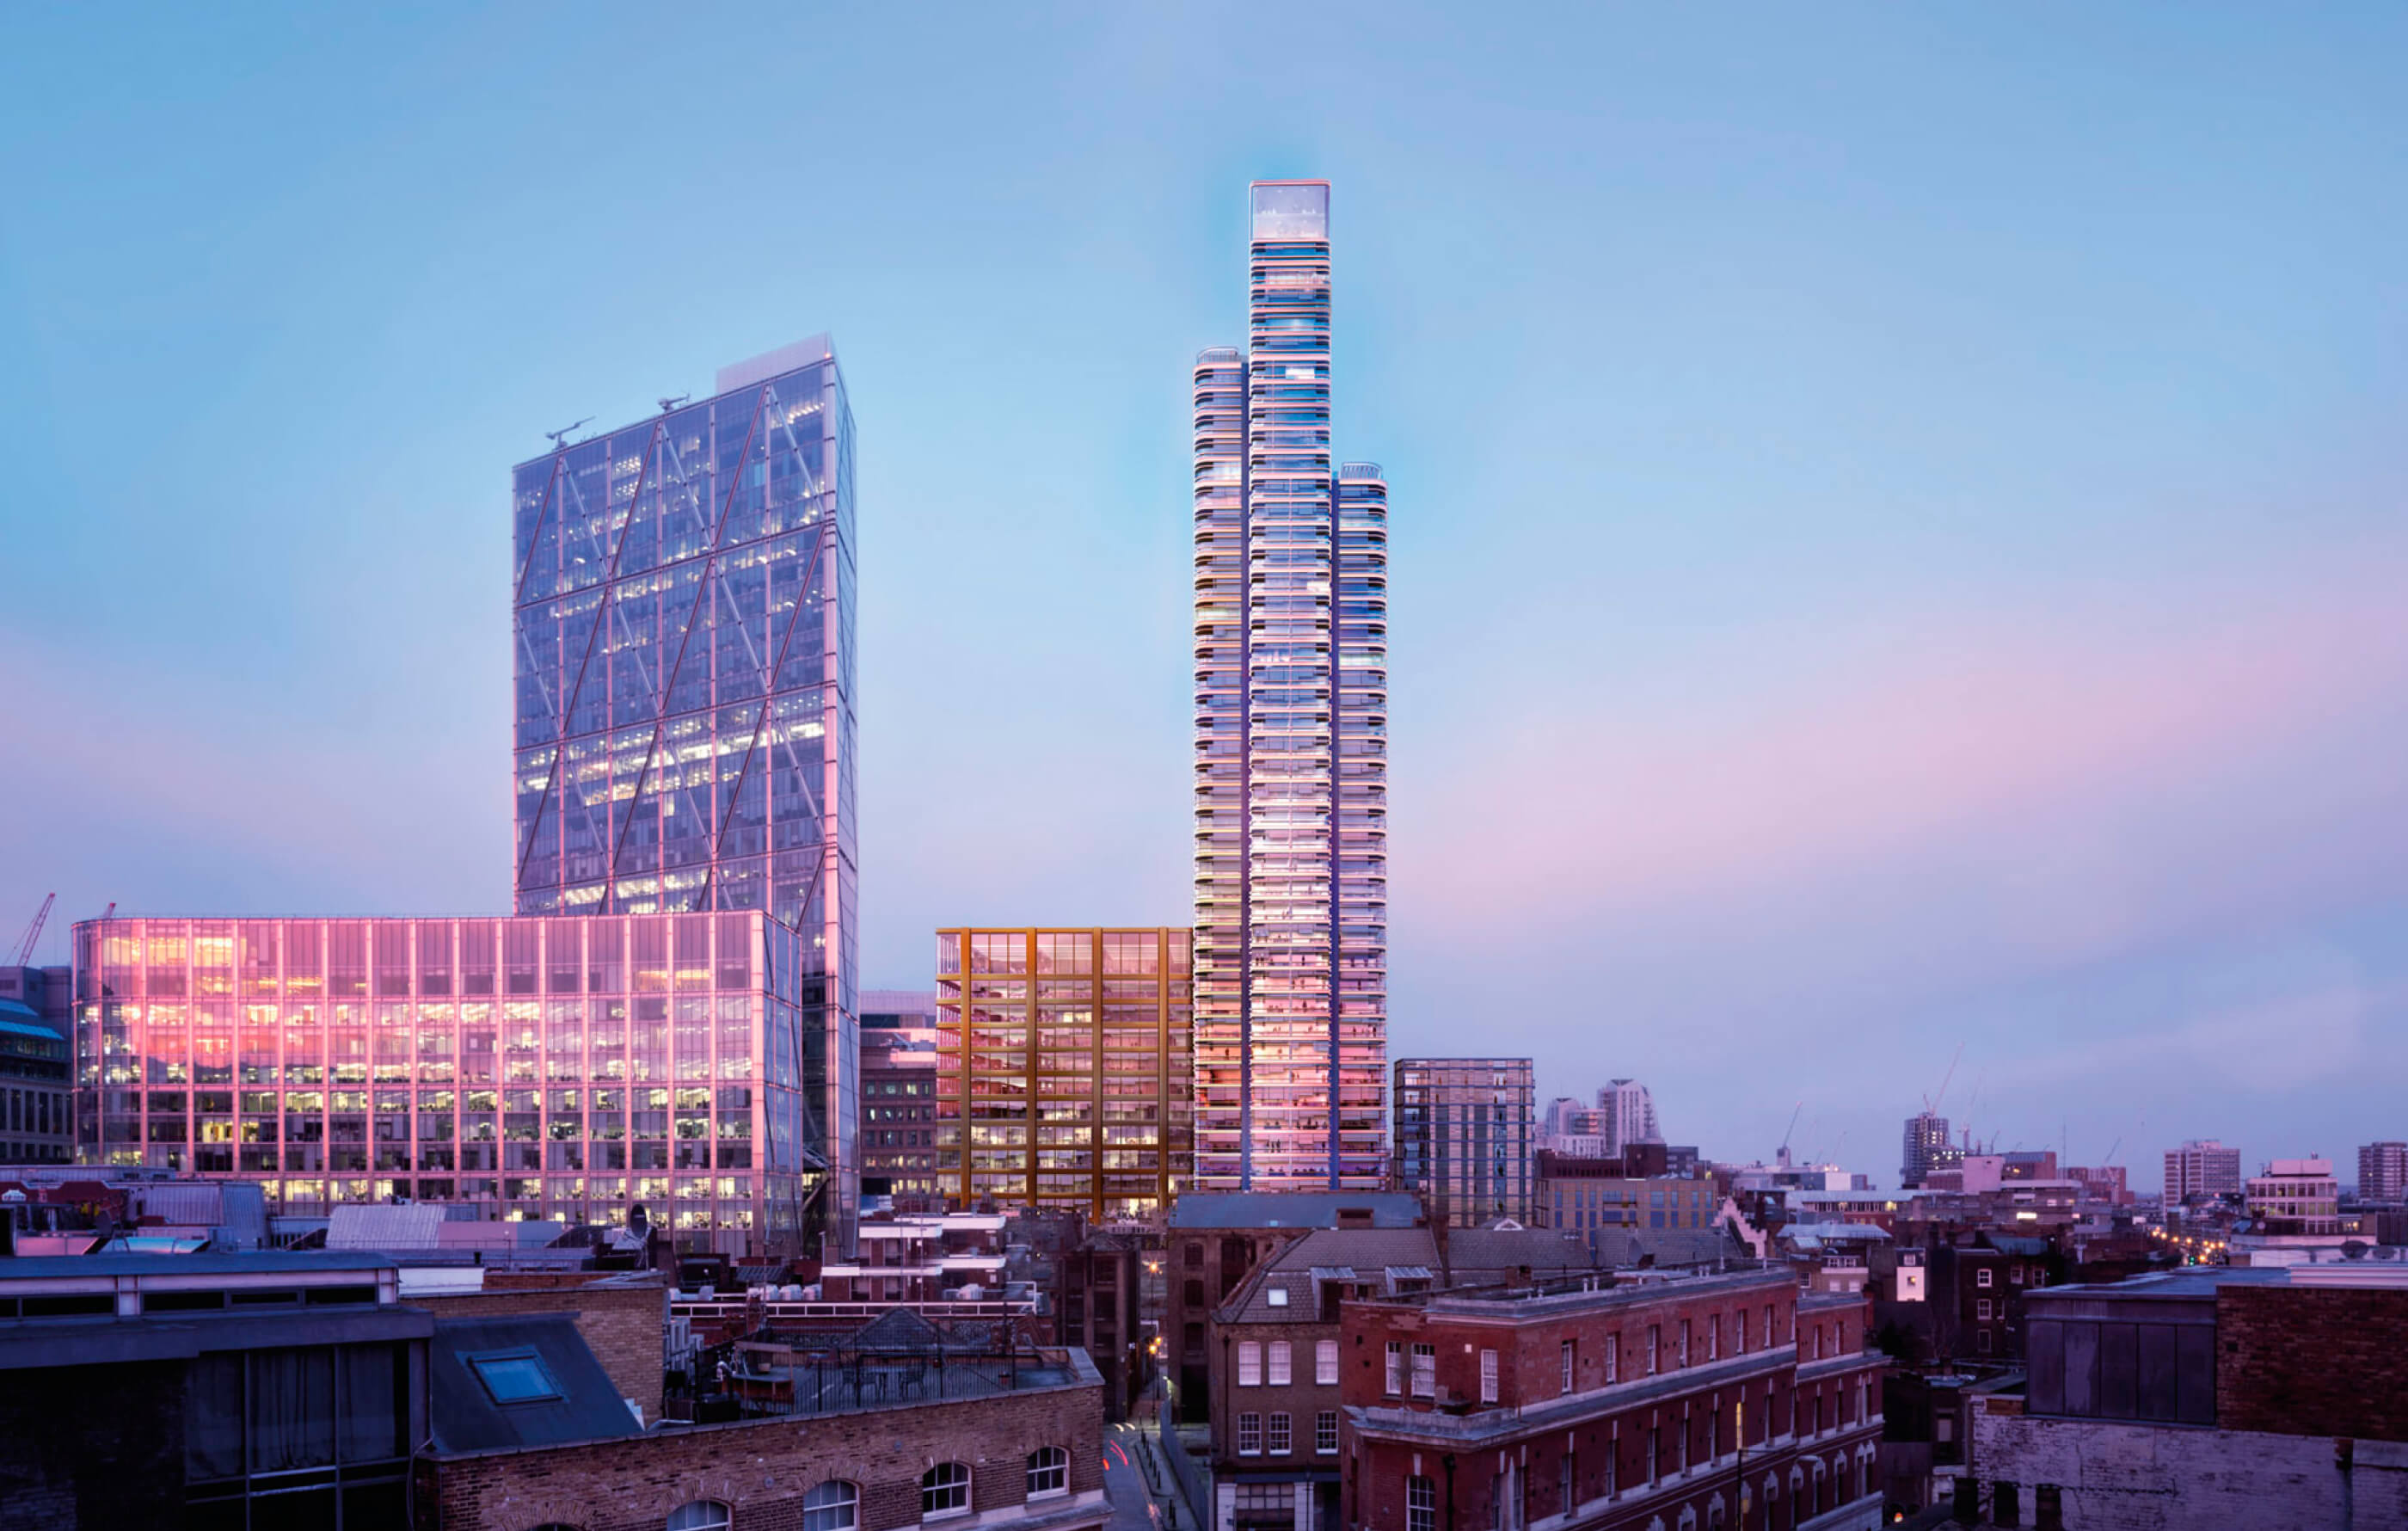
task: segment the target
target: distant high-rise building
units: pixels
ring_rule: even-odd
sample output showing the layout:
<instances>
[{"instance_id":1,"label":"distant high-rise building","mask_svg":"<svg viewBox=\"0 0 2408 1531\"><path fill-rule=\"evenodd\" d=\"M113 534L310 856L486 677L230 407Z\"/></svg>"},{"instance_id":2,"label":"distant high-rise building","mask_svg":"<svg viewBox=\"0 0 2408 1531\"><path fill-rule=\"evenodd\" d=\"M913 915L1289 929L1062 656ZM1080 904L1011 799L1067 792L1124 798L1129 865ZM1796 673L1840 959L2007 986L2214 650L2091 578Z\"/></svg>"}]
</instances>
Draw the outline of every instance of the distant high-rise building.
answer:
<instances>
[{"instance_id":1,"label":"distant high-rise building","mask_svg":"<svg viewBox=\"0 0 2408 1531\"><path fill-rule=\"evenodd\" d=\"M1576 1116L1588 1112L1590 1109L1582 1101L1573 1097L1555 1097L1545 1107L1541 1121L1541 1137L1548 1138L1576 1132Z\"/></svg>"},{"instance_id":2,"label":"distant high-rise building","mask_svg":"<svg viewBox=\"0 0 2408 1531\"><path fill-rule=\"evenodd\" d=\"M2299 1158L2272 1160L2261 1175L2248 1179L2243 1200L2248 1213L2265 1234L2274 1236L2331 1236L2340 1232L2337 1182L2329 1158Z\"/></svg>"},{"instance_id":3,"label":"distant high-rise building","mask_svg":"<svg viewBox=\"0 0 2408 1531\"><path fill-rule=\"evenodd\" d=\"M939 930L937 937L936 1169L938 1189L959 1209L991 1197L1000 1205L1074 1208L1093 1220L1140 1215L1166 1207L1193 1173L1190 932L1182 927L1025 927Z\"/></svg>"},{"instance_id":4,"label":"distant high-rise building","mask_svg":"<svg viewBox=\"0 0 2408 1531\"><path fill-rule=\"evenodd\" d=\"M1455 1226L1484 1226L1504 1217L1527 1224L1531 1217L1530 1177L1536 1127L1534 1064L1527 1058L1419 1058L1397 1060L1394 1072L1395 1153L1398 1189L1417 1194Z\"/></svg>"},{"instance_id":5,"label":"distant high-rise building","mask_svg":"<svg viewBox=\"0 0 2408 1531\"><path fill-rule=\"evenodd\" d=\"M1663 1142L1651 1094L1645 1086L1631 1079L1615 1079L1598 1092L1597 1108L1600 1117L1596 1129L1608 1139L1609 1155L1621 1155L1636 1143Z\"/></svg>"},{"instance_id":6,"label":"distant high-rise building","mask_svg":"<svg viewBox=\"0 0 2408 1531\"><path fill-rule=\"evenodd\" d=\"M2186 1141L2178 1149L2165 1152L2163 1201L2170 1206L2196 1197L2208 1198L2243 1192L2240 1152L2211 1139Z\"/></svg>"},{"instance_id":7,"label":"distant high-rise building","mask_svg":"<svg viewBox=\"0 0 2408 1531\"><path fill-rule=\"evenodd\" d=\"M1249 346L1204 351L1194 366L1194 568L1196 744L1196 1180L1201 1190L1377 1189L1384 1179L1385 772L1387 484L1376 464L1337 461L1330 443L1330 188L1326 181L1263 181L1251 186Z\"/></svg>"},{"instance_id":8,"label":"distant high-rise building","mask_svg":"<svg viewBox=\"0 0 2408 1531\"><path fill-rule=\"evenodd\" d=\"M1906 1120L1900 1177L1900 1188L1910 1190L1921 1187L1931 1171L1961 1159L1961 1152L1951 1143L1948 1119L1927 1110Z\"/></svg>"},{"instance_id":9,"label":"distant high-rise building","mask_svg":"<svg viewBox=\"0 0 2408 1531\"><path fill-rule=\"evenodd\" d=\"M2359 1147L2357 1195L2361 1201L2393 1203L2408 1200L2408 1142L2382 1141Z\"/></svg>"}]
</instances>

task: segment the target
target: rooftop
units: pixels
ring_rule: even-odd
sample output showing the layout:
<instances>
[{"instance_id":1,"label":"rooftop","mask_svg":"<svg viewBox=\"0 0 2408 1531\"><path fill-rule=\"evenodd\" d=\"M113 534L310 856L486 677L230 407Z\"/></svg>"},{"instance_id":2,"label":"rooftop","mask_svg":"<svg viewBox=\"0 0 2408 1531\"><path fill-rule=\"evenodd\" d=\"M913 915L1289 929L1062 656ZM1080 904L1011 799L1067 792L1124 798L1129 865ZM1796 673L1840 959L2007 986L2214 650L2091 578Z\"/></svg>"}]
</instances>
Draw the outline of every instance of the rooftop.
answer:
<instances>
[{"instance_id":1,"label":"rooftop","mask_svg":"<svg viewBox=\"0 0 2408 1531\"><path fill-rule=\"evenodd\" d=\"M562 1444L630 1437L643 1433L632 1411L566 1314L448 1320L436 1323L428 1352L428 1384L436 1450L445 1452Z\"/></svg>"},{"instance_id":2,"label":"rooftop","mask_svg":"<svg viewBox=\"0 0 2408 1531\"><path fill-rule=\"evenodd\" d=\"M1423 1220L1419 1200L1408 1193L1258 1192L1254 1193L1192 1193L1180 1197L1170 1214L1169 1226L1174 1229L1240 1228L1336 1228L1341 1212L1369 1211L1371 1228L1412 1228Z\"/></svg>"}]
</instances>

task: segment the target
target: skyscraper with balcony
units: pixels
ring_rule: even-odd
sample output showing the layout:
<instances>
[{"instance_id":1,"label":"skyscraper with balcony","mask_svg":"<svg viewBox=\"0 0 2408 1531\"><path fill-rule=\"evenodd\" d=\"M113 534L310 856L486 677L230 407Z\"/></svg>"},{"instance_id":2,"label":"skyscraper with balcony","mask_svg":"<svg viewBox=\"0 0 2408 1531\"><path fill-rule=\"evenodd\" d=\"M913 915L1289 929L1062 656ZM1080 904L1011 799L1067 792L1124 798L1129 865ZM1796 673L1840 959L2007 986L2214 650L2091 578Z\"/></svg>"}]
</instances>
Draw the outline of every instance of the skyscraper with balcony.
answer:
<instances>
[{"instance_id":1,"label":"skyscraper with balcony","mask_svg":"<svg viewBox=\"0 0 2408 1531\"><path fill-rule=\"evenodd\" d=\"M1335 460L1330 443L1330 193L1325 181L1258 181L1250 188L1250 342L1202 351L1194 368L1196 784L1196 1184L1199 1190L1377 1189L1383 1174L1385 903L1386 484L1377 465Z\"/></svg>"}]
</instances>

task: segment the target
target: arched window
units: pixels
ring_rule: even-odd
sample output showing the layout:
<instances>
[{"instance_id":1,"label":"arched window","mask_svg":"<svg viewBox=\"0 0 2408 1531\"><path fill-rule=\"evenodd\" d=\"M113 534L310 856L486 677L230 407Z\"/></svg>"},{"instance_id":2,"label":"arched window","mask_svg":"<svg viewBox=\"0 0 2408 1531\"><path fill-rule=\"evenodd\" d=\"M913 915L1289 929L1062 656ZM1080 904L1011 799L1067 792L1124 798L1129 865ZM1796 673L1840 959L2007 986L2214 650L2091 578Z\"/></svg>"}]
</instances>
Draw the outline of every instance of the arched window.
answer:
<instances>
[{"instance_id":1,"label":"arched window","mask_svg":"<svg viewBox=\"0 0 2408 1531\"><path fill-rule=\"evenodd\" d=\"M666 1531L727 1531L732 1523L732 1514L729 1505L709 1499L687 1502L672 1512L666 1521Z\"/></svg>"},{"instance_id":2,"label":"arched window","mask_svg":"<svg viewBox=\"0 0 2408 1531\"><path fill-rule=\"evenodd\" d=\"M930 1468L921 1479L922 1516L924 1520L968 1512L970 1506L971 1477L968 1466L957 1462L946 1462Z\"/></svg>"},{"instance_id":3,"label":"arched window","mask_svg":"<svg viewBox=\"0 0 2408 1531\"><path fill-rule=\"evenodd\" d=\"M1026 1497L1033 1498L1068 1493L1068 1452L1058 1447L1045 1446L1030 1453L1026 1463ZM817 1531L816 1527L806 1531Z\"/></svg>"},{"instance_id":4,"label":"arched window","mask_svg":"<svg viewBox=\"0 0 2408 1531\"><path fill-rule=\"evenodd\" d=\"M804 1497L804 1531L852 1531L856 1526L859 1497L857 1484L842 1480L831 1480L810 1490Z\"/></svg>"}]
</instances>

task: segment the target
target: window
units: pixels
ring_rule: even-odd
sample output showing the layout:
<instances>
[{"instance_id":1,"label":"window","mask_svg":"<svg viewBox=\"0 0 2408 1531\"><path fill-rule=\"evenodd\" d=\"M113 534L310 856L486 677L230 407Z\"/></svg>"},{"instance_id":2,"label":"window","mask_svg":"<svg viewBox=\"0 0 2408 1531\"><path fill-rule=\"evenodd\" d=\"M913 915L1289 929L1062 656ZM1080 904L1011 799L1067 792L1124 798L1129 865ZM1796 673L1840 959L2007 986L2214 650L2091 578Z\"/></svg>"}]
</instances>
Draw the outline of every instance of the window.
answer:
<instances>
[{"instance_id":1,"label":"window","mask_svg":"<svg viewBox=\"0 0 2408 1531\"><path fill-rule=\"evenodd\" d=\"M464 1358L494 1403L505 1405L560 1399L564 1395L533 1350L470 1354Z\"/></svg>"},{"instance_id":2,"label":"window","mask_svg":"<svg viewBox=\"0 0 2408 1531\"><path fill-rule=\"evenodd\" d=\"M1813 1330L1813 1358L1818 1360L1822 1358L1825 1334L1824 1326L1817 1324Z\"/></svg>"},{"instance_id":3,"label":"window","mask_svg":"<svg viewBox=\"0 0 2408 1531\"><path fill-rule=\"evenodd\" d=\"M1604 1350L1604 1381L1610 1385L1617 1381L1619 1342L1618 1333L1606 1337Z\"/></svg>"},{"instance_id":4,"label":"window","mask_svg":"<svg viewBox=\"0 0 2408 1531\"><path fill-rule=\"evenodd\" d=\"M1335 1454L1339 1448L1339 1418L1337 1410L1323 1410L1316 1413L1314 1428L1314 1450L1317 1454Z\"/></svg>"},{"instance_id":5,"label":"window","mask_svg":"<svg viewBox=\"0 0 2408 1531\"><path fill-rule=\"evenodd\" d=\"M1653 1485L1657 1480L1660 1426L1651 1426L1644 1440L1644 1466L1646 1481Z\"/></svg>"},{"instance_id":6,"label":"window","mask_svg":"<svg viewBox=\"0 0 2408 1531\"><path fill-rule=\"evenodd\" d=\"M1403 1384L1403 1353L1400 1342L1391 1341L1386 1344L1385 1363L1384 1393L1391 1396L1401 1395Z\"/></svg>"},{"instance_id":7,"label":"window","mask_svg":"<svg viewBox=\"0 0 2408 1531\"><path fill-rule=\"evenodd\" d=\"M965 1464L948 1461L933 1467L921 1477L922 1520L967 1513L970 1508L971 1487L970 1470Z\"/></svg>"},{"instance_id":8,"label":"window","mask_svg":"<svg viewBox=\"0 0 2408 1531\"><path fill-rule=\"evenodd\" d=\"M1748 1350L1746 1317L1743 1309L1734 1314L1733 1331L1735 1354L1745 1355Z\"/></svg>"},{"instance_id":9,"label":"window","mask_svg":"<svg viewBox=\"0 0 2408 1531\"><path fill-rule=\"evenodd\" d=\"M702 1500L686 1503L672 1512L666 1521L666 1531L725 1531L732 1524L732 1513L728 1505L716 1501Z\"/></svg>"},{"instance_id":10,"label":"window","mask_svg":"<svg viewBox=\"0 0 2408 1531\"><path fill-rule=\"evenodd\" d=\"M1769 1302L1764 1309L1764 1347L1769 1349L1776 1343L1775 1324L1775 1306Z\"/></svg>"},{"instance_id":11,"label":"window","mask_svg":"<svg viewBox=\"0 0 2408 1531\"><path fill-rule=\"evenodd\" d=\"M1994 1338L1993 1332L1987 1329L1977 1330L1977 1352L1988 1354L1994 1349Z\"/></svg>"},{"instance_id":12,"label":"window","mask_svg":"<svg viewBox=\"0 0 2408 1531\"><path fill-rule=\"evenodd\" d=\"M1435 1350L1433 1345L1416 1343L1412 1348L1412 1376L1413 1395L1417 1397L1435 1397Z\"/></svg>"},{"instance_id":13,"label":"window","mask_svg":"<svg viewBox=\"0 0 2408 1531\"><path fill-rule=\"evenodd\" d=\"M1574 1391L1576 1377L1576 1341L1569 1340L1561 1341L1560 1350L1561 1372L1560 1390L1564 1395Z\"/></svg>"},{"instance_id":14,"label":"window","mask_svg":"<svg viewBox=\"0 0 2408 1531\"><path fill-rule=\"evenodd\" d=\"M2024 1267L2019 1265L2009 1266L2009 1280L2011 1284L2022 1284L2024 1280Z\"/></svg>"},{"instance_id":15,"label":"window","mask_svg":"<svg viewBox=\"0 0 2408 1531\"><path fill-rule=\"evenodd\" d=\"M1568 1519L1570 1513L1575 1508L1576 1476L1575 1454L1568 1449L1559 1460L1558 1478L1558 1511Z\"/></svg>"},{"instance_id":16,"label":"window","mask_svg":"<svg viewBox=\"0 0 2408 1531\"><path fill-rule=\"evenodd\" d=\"M810 1490L804 1500L804 1531L852 1531L857 1524L858 1488L853 1482L833 1479Z\"/></svg>"},{"instance_id":17,"label":"window","mask_svg":"<svg viewBox=\"0 0 2408 1531\"><path fill-rule=\"evenodd\" d=\"M1650 1325L1647 1332L1646 1348L1646 1375L1655 1375L1658 1371L1660 1325Z\"/></svg>"},{"instance_id":18,"label":"window","mask_svg":"<svg viewBox=\"0 0 2408 1531\"><path fill-rule=\"evenodd\" d=\"M1984 1266L1976 1271L1976 1286L1985 1289L1992 1287L1994 1283L1994 1272L1991 1267Z\"/></svg>"},{"instance_id":19,"label":"window","mask_svg":"<svg viewBox=\"0 0 2408 1531\"><path fill-rule=\"evenodd\" d=\"M1283 1287L1272 1287L1266 1290L1266 1301L1268 1306L1275 1308L1283 1308L1288 1306L1289 1296L1288 1291Z\"/></svg>"},{"instance_id":20,"label":"window","mask_svg":"<svg viewBox=\"0 0 2408 1531\"><path fill-rule=\"evenodd\" d=\"M1240 1341L1237 1347L1237 1385L1244 1388L1262 1385L1262 1347L1258 1341Z\"/></svg>"},{"instance_id":21,"label":"window","mask_svg":"<svg viewBox=\"0 0 2408 1531\"><path fill-rule=\"evenodd\" d=\"M1047 1445L1030 1453L1026 1460L1026 1495L1031 1498L1067 1493L1068 1459L1067 1450ZM807 1527L805 1531L818 1531L813 1527Z\"/></svg>"},{"instance_id":22,"label":"window","mask_svg":"<svg viewBox=\"0 0 2408 1531\"><path fill-rule=\"evenodd\" d=\"M1993 1317L1992 1299L1985 1297L1977 1299L1976 1309L1977 1320L1987 1322Z\"/></svg>"},{"instance_id":23,"label":"window","mask_svg":"<svg viewBox=\"0 0 2408 1531\"><path fill-rule=\"evenodd\" d=\"M1710 1315L1708 1323L1708 1333L1707 1360L1711 1362L1719 1359L1720 1332L1721 1328L1719 1315Z\"/></svg>"},{"instance_id":24,"label":"window","mask_svg":"<svg viewBox=\"0 0 2408 1531\"><path fill-rule=\"evenodd\" d=\"M1677 1365L1684 1367L1690 1364L1691 1321L1684 1318L1679 1322Z\"/></svg>"},{"instance_id":25,"label":"window","mask_svg":"<svg viewBox=\"0 0 2408 1531\"><path fill-rule=\"evenodd\" d=\"M1339 1343L1332 1338L1315 1342L1315 1367L1314 1380L1316 1384L1330 1385L1339 1383Z\"/></svg>"},{"instance_id":26,"label":"window","mask_svg":"<svg viewBox=\"0 0 2408 1531\"><path fill-rule=\"evenodd\" d=\"M1271 1341L1268 1347L1268 1381L1272 1385L1286 1385L1292 1381L1291 1342L1285 1341Z\"/></svg>"},{"instance_id":27,"label":"window","mask_svg":"<svg viewBox=\"0 0 2408 1531\"><path fill-rule=\"evenodd\" d=\"M1408 1479L1406 1493L1406 1531L1436 1531L1437 1522L1435 1482L1431 1478L1416 1476Z\"/></svg>"},{"instance_id":28,"label":"window","mask_svg":"<svg viewBox=\"0 0 2408 1531\"><path fill-rule=\"evenodd\" d=\"M1292 1417L1288 1411L1274 1411L1269 1414L1267 1451L1270 1455L1287 1455L1293 1452Z\"/></svg>"},{"instance_id":29,"label":"window","mask_svg":"<svg viewBox=\"0 0 2408 1531\"><path fill-rule=\"evenodd\" d=\"M1498 1401L1499 1384L1499 1366L1498 1352L1491 1349L1484 1349L1479 1353L1481 1403L1495 1403Z\"/></svg>"},{"instance_id":30,"label":"window","mask_svg":"<svg viewBox=\"0 0 2408 1531\"><path fill-rule=\"evenodd\" d=\"M1262 1415L1256 1411L1245 1411L1238 1416L1238 1454L1241 1456L1259 1455L1262 1452Z\"/></svg>"}]
</instances>

